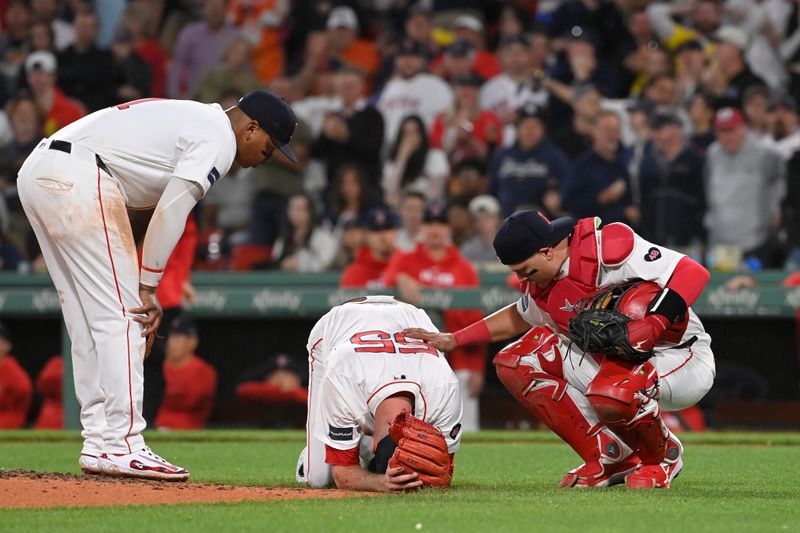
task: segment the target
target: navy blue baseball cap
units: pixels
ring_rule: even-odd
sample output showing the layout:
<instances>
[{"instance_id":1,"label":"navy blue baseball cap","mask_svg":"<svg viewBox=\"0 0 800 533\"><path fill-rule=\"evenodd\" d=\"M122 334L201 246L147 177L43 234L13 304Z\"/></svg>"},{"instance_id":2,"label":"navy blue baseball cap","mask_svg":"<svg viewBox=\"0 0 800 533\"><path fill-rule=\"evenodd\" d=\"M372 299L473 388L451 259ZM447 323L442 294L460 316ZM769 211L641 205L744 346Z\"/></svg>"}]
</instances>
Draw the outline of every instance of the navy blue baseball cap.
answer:
<instances>
[{"instance_id":1,"label":"navy blue baseball cap","mask_svg":"<svg viewBox=\"0 0 800 533\"><path fill-rule=\"evenodd\" d=\"M393 211L385 207L374 207L359 218L359 225L372 231L380 231L394 229L400 227L400 219Z\"/></svg>"},{"instance_id":2,"label":"navy blue baseball cap","mask_svg":"<svg viewBox=\"0 0 800 533\"><path fill-rule=\"evenodd\" d=\"M299 162L289 143L298 123L296 116L285 100L272 93L261 90L256 90L248 93L239 100L238 107L252 119L258 122L261 128L265 130L275 145L293 162Z\"/></svg>"},{"instance_id":3,"label":"navy blue baseball cap","mask_svg":"<svg viewBox=\"0 0 800 533\"><path fill-rule=\"evenodd\" d=\"M519 211L504 219L495 236L493 244L497 255L501 262L506 265L512 265L520 263L526 260L543 248L554 246L571 234L576 224L576 220L571 217L562 217L551 222L541 213L534 211Z\"/></svg>"},{"instance_id":4,"label":"navy blue baseball cap","mask_svg":"<svg viewBox=\"0 0 800 533\"><path fill-rule=\"evenodd\" d=\"M432 204L426 208L423 220L425 224L435 223L448 224L448 215L446 209L442 206L438 204Z\"/></svg>"},{"instance_id":5,"label":"navy blue baseball cap","mask_svg":"<svg viewBox=\"0 0 800 533\"><path fill-rule=\"evenodd\" d=\"M170 324L169 331L171 333L178 333L190 336L198 336L197 328L193 318L186 313L181 313L174 318Z\"/></svg>"}]
</instances>

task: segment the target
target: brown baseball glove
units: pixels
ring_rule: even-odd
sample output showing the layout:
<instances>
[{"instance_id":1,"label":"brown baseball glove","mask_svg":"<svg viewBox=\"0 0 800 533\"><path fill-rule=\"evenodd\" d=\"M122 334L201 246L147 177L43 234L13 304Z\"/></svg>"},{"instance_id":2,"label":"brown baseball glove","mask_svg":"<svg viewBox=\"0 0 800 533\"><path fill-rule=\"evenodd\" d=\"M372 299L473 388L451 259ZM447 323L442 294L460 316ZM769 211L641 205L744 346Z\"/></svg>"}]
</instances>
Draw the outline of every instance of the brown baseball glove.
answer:
<instances>
[{"instance_id":1,"label":"brown baseball glove","mask_svg":"<svg viewBox=\"0 0 800 533\"><path fill-rule=\"evenodd\" d=\"M157 335L156 333L151 333L151 334L147 336L146 345L145 343L144 359L148 358L150 354Z\"/></svg>"},{"instance_id":2,"label":"brown baseball glove","mask_svg":"<svg viewBox=\"0 0 800 533\"><path fill-rule=\"evenodd\" d=\"M445 439L441 431L430 424L403 411L395 419L390 427L389 434L397 447L388 464L389 468L403 467L406 473L417 472L424 486L437 487L446 487L450 485L452 478L452 462Z\"/></svg>"}]
</instances>

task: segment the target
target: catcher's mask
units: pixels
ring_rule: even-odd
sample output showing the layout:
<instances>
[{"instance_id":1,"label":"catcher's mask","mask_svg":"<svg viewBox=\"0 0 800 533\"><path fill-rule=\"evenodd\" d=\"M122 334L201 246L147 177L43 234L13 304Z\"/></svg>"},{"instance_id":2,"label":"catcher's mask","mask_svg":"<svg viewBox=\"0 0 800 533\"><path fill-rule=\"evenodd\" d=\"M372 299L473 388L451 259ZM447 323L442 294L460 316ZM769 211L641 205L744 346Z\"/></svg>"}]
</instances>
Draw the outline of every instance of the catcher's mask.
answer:
<instances>
[{"instance_id":1,"label":"catcher's mask","mask_svg":"<svg viewBox=\"0 0 800 533\"><path fill-rule=\"evenodd\" d=\"M368 471L380 474L384 474L388 467L388 462L394 453L397 445L392 439L390 435L387 435L379 441L376 450L375 455L368 465Z\"/></svg>"}]
</instances>

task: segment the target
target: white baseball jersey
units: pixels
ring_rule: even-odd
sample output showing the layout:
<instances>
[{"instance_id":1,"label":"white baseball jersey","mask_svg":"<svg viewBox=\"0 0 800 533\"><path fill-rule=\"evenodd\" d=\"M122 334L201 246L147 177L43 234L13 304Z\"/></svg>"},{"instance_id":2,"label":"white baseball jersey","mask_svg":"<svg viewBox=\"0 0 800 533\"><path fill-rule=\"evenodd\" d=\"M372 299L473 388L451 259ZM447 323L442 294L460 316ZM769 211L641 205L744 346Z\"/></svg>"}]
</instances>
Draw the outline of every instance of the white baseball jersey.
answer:
<instances>
[{"instance_id":1,"label":"white baseball jersey","mask_svg":"<svg viewBox=\"0 0 800 533\"><path fill-rule=\"evenodd\" d=\"M374 412L384 399L400 392L408 392L414 396L414 415L440 429L444 435L451 453L456 453L460 444L461 397L458 380L441 352L421 341L407 339L401 334L405 328L416 327L437 331L429 317L420 309L387 296L372 296L335 307L316 324L309 338L310 365L312 374L324 367L324 376L319 390L310 390L310 396L317 396L310 405L312 411L321 410L317 425L309 429L309 434L333 449L348 450L358 446L361 437L374 433Z\"/></svg>"},{"instance_id":2,"label":"white baseball jersey","mask_svg":"<svg viewBox=\"0 0 800 533\"><path fill-rule=\"evenodd\" d=\"M481 88L480 97L480 107L492 111L502 118L529 103L534 103L537 107L544 108L548 102L548 92L541 87L536 88L531 81L520 83L516 82L507 73L501 73L487 81ZM516 130L513 122L505 125L503 133L503 146L512 146L516 139Z\"/></svg>"},{"instance_id":3,"label":"white baseball jersey","mask_svg":"<svg viewBox=\"0 0 800 533\"><path fill-rule=\"evenodd\" d=\"M394 143L400 124L405 117L411 115L419 115L428 129L438 114L450 110L453 103L453 93L449 85L437 76L424 73L420 73L410 78L406 79L397 76L393 77L386 85L379 99L377 107L383 116L385 125L385 146L390 146Z\"/></svg>"},{"instance_id":4,"label":"white baseball jersey","mask_svg":"<svg viewBox=\"0 0 800 533\"><path fill-rule=\"evenodd\" d=\"M144 340L141 335L143 329L130 310L141 306L140 281L155 287L191 208L219 177L227 173L236 155L236 142L229 119L219 106L186 101L146 99L105 109L76 121L40 143L21 166L17 181L20 200L41 248L42 254L60 298L64 319L71 341L71 354L77 400L80 404L84 443L82 453L96 457L103 453L133 453L145 447L142 432L146 425L142 413ZM169 201L153 216L145 242L141 270L126 208L154 208L167 191ZM70 142L69 147L56 141Z\"/></svg>"},{"instance_id":5,"label":"white baseball jersey","mask_svg":"<svg viewBox=\"0 0 800 533\"><path fill-rule=\"evenodd\" d=\"M61 129L51 137L81 145L99 156L122 186L127 206L134 208L148 208L156 205L171 177L175 176L199 184L204 195L217 179L229 171L236 153L236 140L228 118L219 105L177 100L145 99L104 109L91 114Z\"/></svg>"},{"instance_id":6,"label":"white baseball jersey","mask_svg":"<svg viewBox=\"0 0 800 533\"><path fill-rule=\"evenodd\" d=\"M710 338L696 314L690 307L688 325L679 343L659 343L651 360L659 374L661 386L659 400L664 410L679 410L693 405L703 397L711 386L716 371ZM634 247L629 256L618 265L606 265L600 262L598 289L635 279L652 281L663 287L668 283L677 265L686 256L667 248L651 243L634 233ZM551 352L542 356L548 361L559 361L565 380L579 391L584 392L598 371L599 365L595 358L585 356L566 334L560 333L555 321L548 312L537 305L534 299L525 294L518 300L516 308L522 318L533 326L545 325L558 336L558 356ZM542 369L540 360L534 354L526 361L537 369ZM557 279L566 277L569 267L569 258L562 267ZM595 416L587 403L581 410L592 420ZM568 307L577 303L567 301L563 304ZM601 232L597 232L598 239L602 238Z\"/></svg>"},{"instance_id":7,"label":"white baseball jersey","mask_svg":"<svg viewBox=\"0 0 800 533\"><path fill-rule=\"evenodd\" d=\"M677 265L685 255L662 246L653 244L634 233L634 247L629 257L619 265L610 266L600 263L598 290L613 285L636 279L652 281L663 287L667 285ZM549 325L556 329L555 322L546 311L537 306L533 299L523 295L517 303L517 310L525 321L532 325ZM705 339L710 339L698 317L690 307L689 312L689 323L681 341L682 342L694 336ZM569 257L562 266L558 279L567 275L570 261ZM602 233L597 231L598 239L602 239Z\"/></svg>"}]
</instances>

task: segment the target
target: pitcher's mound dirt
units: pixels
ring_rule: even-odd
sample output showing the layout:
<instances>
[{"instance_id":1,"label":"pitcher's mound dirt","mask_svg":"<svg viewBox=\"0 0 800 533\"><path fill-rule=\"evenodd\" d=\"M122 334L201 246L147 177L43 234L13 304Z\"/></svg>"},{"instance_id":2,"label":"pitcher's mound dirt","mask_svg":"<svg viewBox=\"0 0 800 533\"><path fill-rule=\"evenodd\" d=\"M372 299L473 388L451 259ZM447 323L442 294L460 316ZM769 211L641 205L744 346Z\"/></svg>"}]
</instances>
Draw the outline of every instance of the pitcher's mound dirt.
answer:
<instances>
[{"instance_id":1,"label":"pitcher's mound dirt","mask_svg":"<svg viewBox=\"0 0 800 533\"><path fill-rule=\"evenodd\" d=\"M366 495L362 493L334 490L316 490L297 488L264 488L187 482L182 483L150 481L94 476L79 476L55 473L39 473L31 471L12 470L0 472L0 508L34 508L164 504L232 502L250 500L264 501L315 498L334 498Z\"/></svg>"}]
</instances>

